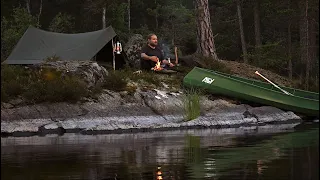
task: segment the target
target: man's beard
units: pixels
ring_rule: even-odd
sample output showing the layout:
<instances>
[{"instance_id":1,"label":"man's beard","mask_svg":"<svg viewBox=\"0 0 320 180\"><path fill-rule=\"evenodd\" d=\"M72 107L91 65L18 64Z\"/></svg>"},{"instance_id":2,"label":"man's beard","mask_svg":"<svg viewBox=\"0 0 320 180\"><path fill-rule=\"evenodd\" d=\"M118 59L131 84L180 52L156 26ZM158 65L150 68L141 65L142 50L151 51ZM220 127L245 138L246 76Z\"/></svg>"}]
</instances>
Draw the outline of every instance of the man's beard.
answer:
<instances>
[{"instance_id":1,"label":"man's beard","mask_svg":"<svg viewBox=\"0 0 320 180\"><path fill-rule=\"evenodd\" d=\"M150 46L155 47L157 46L157 44L151 43L150 42Z\"/></svg>"}]
</instances>

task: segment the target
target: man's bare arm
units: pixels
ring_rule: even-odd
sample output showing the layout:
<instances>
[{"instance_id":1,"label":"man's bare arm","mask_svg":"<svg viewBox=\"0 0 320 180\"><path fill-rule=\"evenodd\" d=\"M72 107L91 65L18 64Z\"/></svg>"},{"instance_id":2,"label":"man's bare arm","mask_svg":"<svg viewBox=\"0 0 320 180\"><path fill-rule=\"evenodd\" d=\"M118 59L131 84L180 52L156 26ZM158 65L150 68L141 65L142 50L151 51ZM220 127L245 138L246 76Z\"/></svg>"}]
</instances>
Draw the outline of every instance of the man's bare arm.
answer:
<instances>
[{"instance_id":1,"label":"man's bare arm","mask_svg":"<svg viewBox=\"0 0 320 180\"><path fill-rule=\"evenodd\" d=\"M150 60L150 57L145 54L146 53L141 53L141 58L145 60Z\"/></svg>"},{"instance_id":2,"label":"man's bare arm","mask_svg":"<svg viewBox=\"0 0 320 180\"><path fill-rule=\"evenodd\" d=\"M149 56L144 53L141 53L141 58L145 60L150 60L156 62L159 60L156 56Z\"/></svg>"}]
</instances>

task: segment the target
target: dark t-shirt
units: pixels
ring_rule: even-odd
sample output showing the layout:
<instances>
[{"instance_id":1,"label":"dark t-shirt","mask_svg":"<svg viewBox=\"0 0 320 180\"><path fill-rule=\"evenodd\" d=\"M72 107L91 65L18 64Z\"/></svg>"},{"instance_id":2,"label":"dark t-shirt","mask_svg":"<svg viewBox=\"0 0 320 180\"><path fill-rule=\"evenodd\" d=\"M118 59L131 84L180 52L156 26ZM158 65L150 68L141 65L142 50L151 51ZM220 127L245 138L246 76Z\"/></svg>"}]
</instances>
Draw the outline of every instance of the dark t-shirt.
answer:
<instances>
[{"instance_id":1,"label":"dark t-shirt","mask_svg":"<svg viewBox=\"0 0 320 180\"><path fill-rule=\"evenodd\" d=\"M161 62L164 59L163 54L161 48L157 46L155 49L152 48L148 45L144 45L146 46L142 47L141 53L145 53L148 56L157 56ZM156 62L150 60L146 60L141 58L141 69L148 70L152 70L150 69L156 65Z\"/></svg>"}]
</instances>

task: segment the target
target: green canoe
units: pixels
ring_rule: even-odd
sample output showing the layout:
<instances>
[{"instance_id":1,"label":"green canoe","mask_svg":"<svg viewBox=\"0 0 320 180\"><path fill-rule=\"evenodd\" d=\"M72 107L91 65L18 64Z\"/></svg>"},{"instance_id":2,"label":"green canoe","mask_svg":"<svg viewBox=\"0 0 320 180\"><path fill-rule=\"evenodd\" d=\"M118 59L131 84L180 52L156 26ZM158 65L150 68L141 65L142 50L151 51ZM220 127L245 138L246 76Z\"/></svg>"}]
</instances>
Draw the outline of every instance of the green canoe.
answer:
<instances>
[{"instance_id":1,"label":"green canoe","mask_svg":"<svg viewBox=\"0 0 320 180\"><path fill-rule=\"evenodd\" d=\"M280 86L279 87L293 95L288 95L284 93L280 90L270 84L255 80L248 79L223 73L196 67L186 75L183 80L183 84L187 87L192 87L203 88L211 93L233 97L258 103L268 105L295 112L311 116L315 116L319 117L319 94L317 93L296 89Z\"/></svg>"}]
</instances>

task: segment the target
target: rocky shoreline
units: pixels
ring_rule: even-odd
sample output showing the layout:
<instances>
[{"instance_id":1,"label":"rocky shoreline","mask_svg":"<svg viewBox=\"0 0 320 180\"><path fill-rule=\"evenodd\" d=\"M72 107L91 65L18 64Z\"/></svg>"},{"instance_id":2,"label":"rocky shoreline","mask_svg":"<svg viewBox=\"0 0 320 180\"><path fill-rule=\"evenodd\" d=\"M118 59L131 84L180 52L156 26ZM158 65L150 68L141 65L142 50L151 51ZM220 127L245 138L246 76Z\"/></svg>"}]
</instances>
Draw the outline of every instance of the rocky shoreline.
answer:
<instances>
[{"instance_id":1,"label":"rocky shoreline","mask_svg":"<svg viewBox=\"0 0 320 180\"><path fill-rule=\"evenodd\" d=\"M292 112L286 112L276 108L268 106L254 107L244 104L235 104L223 99L216 99L212 100L205 96L201 96L201 116L188 122L184 121L184 117L183 96L182 92L173 92L158 90L157 89L144 91L139 89L133 94L122 92L114 92L106 90L96 99L87 99L83 102L75 103L77 104L63 103L24 105L18 105L13 102L9 103L2 103L1 110L1 136L24 136L54 134L74 133L89 134L114 133L137 132L198 128L220 128L259 127L272 124L283 124L298 123L303 122L301 118Z\"/></svg>"}]
</instances>

